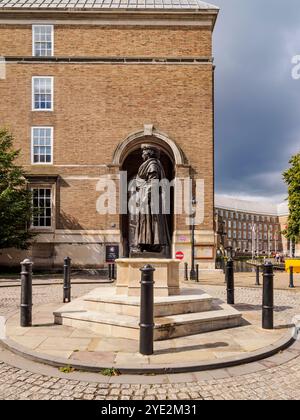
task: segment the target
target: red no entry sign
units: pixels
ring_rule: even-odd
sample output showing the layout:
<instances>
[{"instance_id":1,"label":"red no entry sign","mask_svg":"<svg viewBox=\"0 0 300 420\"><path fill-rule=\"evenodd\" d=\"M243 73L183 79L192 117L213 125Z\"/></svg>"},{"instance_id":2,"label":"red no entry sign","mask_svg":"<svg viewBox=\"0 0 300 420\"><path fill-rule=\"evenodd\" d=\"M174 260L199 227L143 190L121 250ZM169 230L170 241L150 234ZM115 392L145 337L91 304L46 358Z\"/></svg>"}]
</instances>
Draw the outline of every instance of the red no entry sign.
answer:
<instances>
[{"instance_id":1,"label":"red no entry sign","mask_svg":"<svg viewBox=\"0 0 300 420\"><path fill-rule=\"evenodd\" d=\"M184 258L184 253L181 251L176 252L176 256L175 254L176 259L181 260L181 262Z\"/></svg>"}]
</instances>

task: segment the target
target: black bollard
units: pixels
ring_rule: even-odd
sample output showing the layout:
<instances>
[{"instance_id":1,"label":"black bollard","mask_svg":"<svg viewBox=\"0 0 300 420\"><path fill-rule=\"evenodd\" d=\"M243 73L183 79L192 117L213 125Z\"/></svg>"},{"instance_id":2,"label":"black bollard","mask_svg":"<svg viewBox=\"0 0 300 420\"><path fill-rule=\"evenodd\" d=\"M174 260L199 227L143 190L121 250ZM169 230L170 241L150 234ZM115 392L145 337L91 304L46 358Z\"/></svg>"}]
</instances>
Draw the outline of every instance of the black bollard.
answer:
<instances>
[{"instance_id":1,"label":"black bollard","mask_svg":"<svg viewBox=\"0 0 300 420\"><path fill-rule=\"evenodd\" d=\"M147 265L140 269L141 273L141 295L140 318L140 353L143 355L152 355L154 351L153 347L154 333L154 285L153 274L155 270L151 265Z\"/></svg>"},{"instance_id":2,"label":"black bollard","mask_svg":"<svg viewBox=\"0 0 300 420\"><path fill-rule=\"evenodd\" d=\"M184 263L184 280L187 281L188 281L188 263Z\"/></svg>"},{"instance_id":3,"label":"black bollard","mask_svg":"<svg viewBox=\"0 0 300 420\"><path fill-rule=\"evenodd\" d=\"M67 256L64 260L64 277L63 296L63 303L70 302L71 302L71 259L68 257Z\"/></svg>"},{"instance_id":4,"label":"black bollard","mask_svg":"<svg viewBox=\"0 0 300 420\"><path fill-rule=\"evenodd\" d=\"M263 276L263 305L262 324L262 328L270 330L274 328L274 281L273 266L271 262L264 265Z\"/></svg>"},{"instance_id":5,"label":"black bollard","mask_svg":"<svg viewBox=\"0 0 300 420\"><path fill-rule=\"evenodd\" d=\"M260 286L260 267L258 264L256 267L256 286Z\"/></svg>"},{"instance_id":6,"label":"black bollard","mask_svg":"<svg viewBox=\"0 0 300 420\"><path fill-rule=\"evenodd\" d=\"M32 326L32 267L33 263L29 259L25 259L21 264L21 310L20 323L21 327L28 327Z\"/></svg>"},{"instance_id":7,"label":"black bollard","mask_svg":"<svg viewBox=\"0 0 300 420\"><path fill-rule=\"evenodd\" d=\"M196 282L199 282L199 264L197 264L196 267Z\"/></svg>"},{"instance_id":8,"label":"black bollard","mask_svg":"<svg viewBox=\"0 0 300 420\"><path fill-rule=\"evenodd\" d=\"M109 280L112 280L112 269L111 264L108 264L108 276Z\"/></svg>"},{"instance_id":9,"label":"black bollard","mask_svg":"<svg viewBox=\"0 0 300 420\"><path fill-rule=\"evenodd\" d=\"M295 288L294 283L294 269L291 265L290 268L290 279L289 288Z\"/></svg>"},{"instance_id":10,"label":"black bollard","mask_svg":"<svg viewBox=\"0 0 300 420\"><path fill-rule=\"evenodd\" d=\"M228 259L226 266L226 274L225 279L227 286L227 303L231 305L234 305L235 301L234 284L234 263L232 259L230 259L232 258Z\"/></svg>"}]
</instances>

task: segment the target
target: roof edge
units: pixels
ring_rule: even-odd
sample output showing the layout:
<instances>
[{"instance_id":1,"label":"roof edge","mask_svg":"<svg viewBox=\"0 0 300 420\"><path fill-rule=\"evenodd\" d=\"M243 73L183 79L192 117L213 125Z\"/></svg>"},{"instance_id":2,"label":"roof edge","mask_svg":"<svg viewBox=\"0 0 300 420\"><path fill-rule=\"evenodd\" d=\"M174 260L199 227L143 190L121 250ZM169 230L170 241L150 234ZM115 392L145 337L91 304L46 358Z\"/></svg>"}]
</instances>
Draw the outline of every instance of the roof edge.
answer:
<instances>
[{"instance_id":1,"label":"roof edge","mask_svg":"<svg viewBox=\"0 0 300 420\"><path fill-rule=\"evenodd\" d=\"M215 208L218 209L231 211L236 212L240 212L252 214L257 214L271 216L278 216L276 217L287 216L289 213L288 206L287 202L278 203L265 200L248 200L232 196L225 196L221 194L215 194Z\"/></svg>"},{"instance_id":2,"label":"roof edge","mask_svg":"<svg viewBox=\"0 0 300 420\"><path fill-rule=\"evenodd\" d=\"M72 19L70 20L95 19L104 20L109 18L116 24L122 24L122 20L132 20L134 25L134 20L145 21L162 19L167 20L171 23L180 17L188 27L191 22L201 22L201 20L210 20L213 31L219 11L219 9L96 9L82 9L78 8L74 9L56 9L26 8L8 8L0 9L0 20L30 20L34 19L39 20L57 20Z\"/></svg>"}]
</instances>

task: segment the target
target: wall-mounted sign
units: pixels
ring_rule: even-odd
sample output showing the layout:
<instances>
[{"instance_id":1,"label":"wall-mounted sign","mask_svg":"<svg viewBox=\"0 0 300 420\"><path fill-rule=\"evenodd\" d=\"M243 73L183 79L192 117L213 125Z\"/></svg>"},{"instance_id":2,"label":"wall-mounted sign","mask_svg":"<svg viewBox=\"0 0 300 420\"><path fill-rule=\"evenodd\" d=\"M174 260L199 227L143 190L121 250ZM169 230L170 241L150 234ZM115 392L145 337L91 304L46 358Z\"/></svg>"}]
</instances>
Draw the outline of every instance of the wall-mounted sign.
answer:
<instances>
[{"instance_id":1,"label":"wall-mounted sign","mask_svg":"<svg viewBox=\"0 0 300 420\"><path fill-rule=\"evenodd\" d=\"M177 259L181 261L184 259L184 253L180 251L178 251L178 253L177 251L175 255L176 259Z\"/></svg>"},{"instance_id":2,"label":"wall-mounted sign","mask_svg":"<svg viewBox=\"0 0 300 420\"><path fill-rule=\"evenodd\" d=\"M205 246L203 247L199 247L197 250L197 258L200 259L213 259L214 257L214 251L213 247L209 246Z\"/></svg>"},{"instance_id":3,"label":"wall-mounted sign","mask_svg":"<svg viewBox=\"0 0 300 420\"><path fill-rule=\"evenodd\" d=\"M115 261L115 260L119 258L119 245L106 245L106 262L109 263L114 263Z\"/></svg>"},{"instance_id":4,"label":"wall-mounted sign","mask_svg":"<svg viewBox=\"0 0 300 420\"><path fill-rule=\"evenodd\" d=\"M187 239L189 239L185 236L180 236L179 239L180 242L187 242Z\"/></svg>"}]
</instances>

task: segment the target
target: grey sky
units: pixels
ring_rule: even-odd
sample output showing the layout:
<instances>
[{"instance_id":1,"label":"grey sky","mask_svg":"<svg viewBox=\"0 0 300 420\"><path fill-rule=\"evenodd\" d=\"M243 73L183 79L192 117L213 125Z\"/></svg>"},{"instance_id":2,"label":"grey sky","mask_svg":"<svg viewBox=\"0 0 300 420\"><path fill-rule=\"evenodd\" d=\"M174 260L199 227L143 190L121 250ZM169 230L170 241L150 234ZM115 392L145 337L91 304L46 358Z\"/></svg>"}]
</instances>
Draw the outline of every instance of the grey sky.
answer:
<instances>
[{"instance_id":1,"label":"grey sky","mask_svg":"<svg viewBox=\"0 0 300 420\"><path fill-rule=\"evenodd\" d=\"M293 56L300 55L300 0L217 0L212 2L221 8L215 31L214 42L214 51L216 72L216 193L244 196L263 197L278 201L286 197L286 189L281 176L282 171L288 166L288 161L292 154L300 151L300 80L294 80L291 75L292 67L291 61Z\"/></svg>"}]
</instances>

